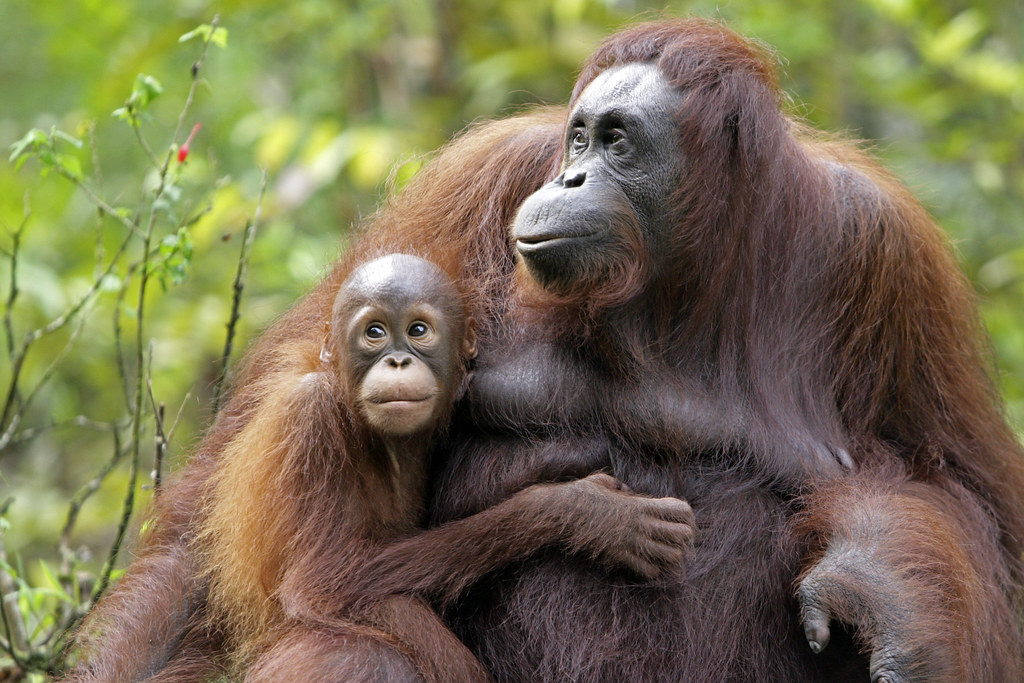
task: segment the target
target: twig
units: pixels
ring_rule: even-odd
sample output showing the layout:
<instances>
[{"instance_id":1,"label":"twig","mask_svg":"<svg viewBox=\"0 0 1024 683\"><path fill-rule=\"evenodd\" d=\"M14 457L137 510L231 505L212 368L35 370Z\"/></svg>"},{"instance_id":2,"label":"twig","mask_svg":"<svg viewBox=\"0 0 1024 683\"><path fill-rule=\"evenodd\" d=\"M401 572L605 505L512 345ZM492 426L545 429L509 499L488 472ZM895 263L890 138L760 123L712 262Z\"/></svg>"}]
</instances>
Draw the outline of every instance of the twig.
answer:
<instances>
[{"instance_id":1,"label":"twig","mask_svg":"<svg viewBox=\"0 0 1024 683\"><path fill-rule=\"evenodd\" d=\"M130 405L131 401L130 381L129 381L123 337L121 319L124 304L128 289L127 286L139 264L131 264L125 275L122 287L117 294L115 305L112 312L112 324L114 336L114 352L121 388L126 405Z\"/></svg>"},{"instance_id":2,"label":"twig","mask_svg":"<svg viewBox=\"0 0 1024 683\"><path fill-rule=\"evenodd\" d=\"M67 563L72 553L70 546L70 538L82 507L87 500L97 491L125 454L124 448L122 450L119 432L114 430L114 454L91 480L79 489L70 503L68 513L60 537L58 548L63 561ZM61 570L65 572L70 571L70 567L66 565Z\"/></svg>"},{"instance_id":3,"label":"twig","mask_svg":"<svg viewBox=\"0 0 1024 683\"><path fill-rule=\"evenodd\" d=\"M20 423L22 414L33 401L45 384L53 377L60 362L67 356L84 327L86 320L82 317L69 337L67 342L48 365L25 399L19 401L19 410L11 420L10 424L0 437L0 453L3 453L12 440ZM27 349L27 344L23 351L16 359L16 370L12 370L12 374L20 373L24 356ZM16 392L16 383L12 383L12 392Z\"/></svg>"},{"instance_id":4,"label":"twig","mask_svg":"<svg viewBox=\"0 0 1024 683\"><path fill-rule=\"evenodd\" d=\"M17 281L17 266L21 237L31 215L31 209L29 203L28 193L25 194L24 200L23 219L16 229L11 231L12 241L12 248L8 255L10 262L9 288L4 315L4 327L6 335L6 344L9 357L13 355L14 349L13 310L19 291Z\"/></svg>"},{"instance_id":5,"label":"twig","mask_svg":"<svg viewBox=\"0 0 1024 683\"><path fill-rule=\"evenodd\" d=\"M192 395L192 390L190 389L185 395L173 422L170 429L167 432L167 436L168 444L174 435L182 417L185 407Z\"/></svg>"},{"instance_id":6,"label":"twig","mask_svg":"<svg viewBox=\"0 0 1024 683\"><path fill-rule=\"evenodd\" d=\"M27 192L24 201L23 219L17 228L11 232L12 238L12 247L8 257L10 262L9 289L4 312L4 326L8 356L11 360L11 372L8 390L0 414L0 428L12 433L20 419L11 419L11 424L7 423L16 402L20 405L20 397L18 393L18 379L24 359L23 354L15 353L13 319L13 309L19 293L17 274L18 259L22 235L31 213Z\"/></svg>"},{"instance_id":7,"label":"twig","mask_svg":"<svg viewBox=\"0 0 1024 683\"><path fill-rule=\"evenodd\" d=\"M115 356L124 399L126 404L130 407L133 395L126 360L125 345L123 339L123 327L121 321L128 289L127 285L138 270L145 269L150 259L157 253L158 249L152 250L146 250L142 258L128 266L122 286L117 295L116 304L113 309L113 318L112 323L114 335Z\"/></svg>"},{"instance_id":8,"label":"twig","mask_svg":"<svg viewBox=\"0 0 1024 683\"><path fill-rule=\"evenodd\" d=\"M109 262L107 267L97 279L91 284L89 289L66 311L45 326L32 331L28 336L33 342L43 337L58 331L70 322L100 289L106 276L112 273L121 256L127 249L131 236L127 236L122 242L114 256Z\"/></svg>"},{"instance_id":9,"label":"twig","mask_svg":"<svg viewBox=\"0 0 1024 683\"><path fill-rule=\"evenodd\" d=\"M60 166L55 167L61 175L76 185L102 213L112 218L120 223L135 235L141 237L142 233L139 227L134 219L129 219L112 207L84 182Z\"/></svg>"},{"instance_id":10,"label":"twig","mask_svg":"<svg viewBox=\"0 0 1024 683\"><path fill-rule=\"evenodd\" d=\"M154 497L160 494L162 482L162 466L166 451L175 432L180 423L185 407L190 399L192 394L190 389L184 397L175 416L174 421L166 433L162 440L163 448L157 451L154 460L154 469L151 475L153 481ZM162 426L164 419L164 404L161 403L158 410L159 419Z\"/></svg>"},{"instance_id":11,"label":"twig","mask_svg":"<svg viewBox=\"0 0 1024 683\"><path fill-rule=\"evenodd\" d=\"M141 127L133 124L131 127L135 134L137 141L150 161L154 168L160 169L160 162L142 136L141 131Z\"/></svg>"},{"instance_id":12,"label":"twig","mask_svg":"<svg viewBox=\"0 0 1024 683\"><path fill-rule=\"evenodd\" d=\"M170 429L164 430L165 404L156 405L152 389L151 378L147 379L150 401L153 408L157 425L156 444L154 458L154 467L151 473L151 478L153 482L154 497L160 494L162 482L162 468L164 459L171 440L180 422L185 406L191 397L191 389L187 392L180 405Z\"/></svg>"},{"instance_id":13,"label":"twig","mask_svg":"<svg viewBox=\"0 0 1024 683\"><path fill-rule=\"evenodd\" d=\"M9 604L8 597L17 598L18 590L6 569L0 568L0 619L4 628L5 642L3 648L16 666L23 670L27 668L17 653L19 649L25 651L29 649L28 641L21 615L15 603ZM0 516L4 515L15 499L9 496L0 506ZM7 559L2 533L0 533L0 562L6 563Z\"/></svg>"},{"instance_id":14,"label":"twig","mask_svg":"<svg viewBox=\"0 0 1024 683\"><path fill-rule=\"evenodd\" d=\"M54 637L58 641L74 628L87 609L82 607L81 587L75 575L75 554L71 547L71 537L83 506L92 497L122 459L126 452L121 445L120 432L114 428L114 456L103 465L92 479L78 490L68 507L68 516L61 530L57 550L60 556L60 583L66 593L74 595L75 603L66 605L62 610L60 619L56 620L45 642L50 642ZM62 655L62 648L55 648L51 657L51 664Z\"/></svg>"},{"instance_id":15,"label":"twig","mask_svg":"<svg viewBox=\"0 0 1024 683\"><path fill-rule=\"evenodd\" d=\"M126 450L121 445L120 432L116 429L112 431L114 439L114 455L107 461L96 475L76 493L69 506L67 517L59 539L58 549L61 559L61 580L66 592L72 592L75 596L75 605L69 605L63 610L61 619L57 620L44 642L49 642L53 639L61 640L67 632L74 628L79 619L85 614L98 597L98 593L91 597L89 606L81 609L80 587L74 575L74 553L70 547L70 540L80 512L86 501L94 495L125 454ZM56 648L53 653L48 668L63 655L62 648ZM106 577L110 576L109 572L105 572Z\"/></svg>"},{"instance_id":16,"label":"twig","mask_svg":"<svg viewBox=\"0 0 1024 683\"><path fill-rule=\"evenodd\" d=\"M98 279L102 276L105 251L103 243L104 211L97 206L96 237L96 244L94 250L95 259L94 278ZM99 157L96 136L96 124L93 120L89 126L88 133L94 179L98 194L102 194L103 188L103 179Z\"/></svg>"},{"instance_id":17,"label":"twig","mask_svg":"<svg viewBox=\"0 0 1024 683\"><path fill-rule=\"evenodd\" d=\"M126 533L134 502L135 486L135 469L134 463L129 477L130 483L122 509L121 519L98 582L91 597L90 606L95 604L108 588L115 563ZM117 455L122 452L120 433L116 430L113 434L114 440L114 451Z\"/></svg>"},{"instance_id":18,"label":"twig","mask_svg":"<svg viewBox=\"0 0 1024 683\"><path fill-rule=\"evenodd\" d=\"M76 427L103 432L107 432L126 426L111 422L104 422L92 419L84 415L79 415L66 420L51 420L48 424L27 428L13 435L8 445L17 445L31 440L48 431L72 427Z\"/></svg>"},{"instance_id":19,"label":"twig","mask_svg":"<svg viewBox=\"0 0 1024 683\"><path fill-rule=\"evenodd\" d=\"M146 382L149 400L154 413L155 428L154 441L154 465L151 475L155 495L160 491L162 463L168 443L168 438L164 430L164 421L165 407L163 403L157 404L153 390L152 377L153 346L151 342L149 350L149 366L147 373Z\"/></svg>"},{"instance_id":20,"label":"twig","mask_svg":"<svg viewBox=\"0 0 1024 683\"><path fill-rule=\"evenodd\" d=\"M214 393L213 410L214 415L218 412L222 404L228 373L228 368L233 347L233 343L236 332L236 326L240 317L241 299L245 286L250 252L260 218L262 204L266 187L267 173L265 168L262 172L260 190L253 217L246 225L235 277L233 284L233 295L230 319L227 326L227 333Z\"/></svg>"},{"instance_id":21,"label":"twig","mask_svg":"<svg viewBox=\"0 0 1024 683\"><path fill-rule=\"evenodd\" d=\"M99 597L99 593L91 597L89 605L81 607L81 587L73 573L74 569L74 554L70 546L70 539L82 508L87 500L95 494L126 453L121 444L120 433L115 425L111 425L114 439L113 455L87 484L80 488L69 505L68 512L58 545L58 551L61 557L60 581L65 592L74 595L76 601L63 607L60 619L56 620L53 626L41 644L49 643L55 639L59 642L71 631ZM53 650L46 668L49 672L60 659L66 656L66 650L70 643L65 643L64 647ZM114 551L108 563L116 559L117 551ZM105 575L109 581L110 572L105 572ZM110 564L110 571L114 565Z\"/></svg>"}]
</instances>

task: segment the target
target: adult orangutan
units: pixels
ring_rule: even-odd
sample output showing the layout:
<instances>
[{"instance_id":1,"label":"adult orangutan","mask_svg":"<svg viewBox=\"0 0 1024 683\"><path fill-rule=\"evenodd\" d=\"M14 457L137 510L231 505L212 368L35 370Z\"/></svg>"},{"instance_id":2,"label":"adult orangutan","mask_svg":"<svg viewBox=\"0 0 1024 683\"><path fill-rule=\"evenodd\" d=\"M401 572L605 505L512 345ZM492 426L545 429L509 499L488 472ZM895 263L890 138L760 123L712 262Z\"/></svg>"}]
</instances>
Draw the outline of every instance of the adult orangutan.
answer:
<instances>
[{"instance_id":1,"label":"adult orangutan","mask_svg":"<svg viewBox=\"0 0 1024 683\"><path fill-rule=\"evenodd\" d=\"M1015 680L1021 676L1022 640L1015 607L1019 598L1024 480L1021 449L999 411L970 294L940 231L901 186L851 147L816 136L782 114L771 64L757 49L717 24L692 19L642 25L613 36L589 59L573 92L567 119L546 111L482 127L450 146L381 212L328 279L257 343L223 411L177 489L166 491L141 559L91 621L106 630L92 661L98 679L106 672L158 672L165 680L195 670L224 646L205 615L207 593L191 538L205 513L204 498L225 451L234 448L263 403L260 379L291 364L290 348L320 344L339 282L369 255L392 251L423 253L456 278L474 303L480 353L467 399L456 413L433 487L432 518L437 525L488 510L533 484L579 479L603 468L641 495L687 499L697 516L698 542L680 571L651 579L552 547L488 574L444 612L449 623L497 681L516 680L875 680ZM327 557L321 578L293 585L281 597L287 616L315 635L325 606L354 599Z\"/></svg>"},{"instance_id":2,"label":"adult orangutan","mask_svg":"<svg viewBox=\"0 0 1024 683\"><path fill-rule=\"evenodd\" d=\"M806 681L823 680L952 681L1019 680L1024 674L1018 614L1024 522L1024 465L1020 446L1006 423L989 377L972 298L939 229L902 187L850 146L824 140L784 115L770 63L757 49L716 23L672 20L639 26L611 37L587 62L572 94L558 175L524 202L512 226L524 306L508 316L504 337L484 340L468 406L455 423L452 453L440 472L432 511L438 523L488 508L532 482L577 477L604 468L639 493L686 498L695 510L699 531L696 549L682 573L658 582L640 581L553 550L493 573L447 613L451 624L499 681L555 680Z\"/></svg>"}]
</instances>

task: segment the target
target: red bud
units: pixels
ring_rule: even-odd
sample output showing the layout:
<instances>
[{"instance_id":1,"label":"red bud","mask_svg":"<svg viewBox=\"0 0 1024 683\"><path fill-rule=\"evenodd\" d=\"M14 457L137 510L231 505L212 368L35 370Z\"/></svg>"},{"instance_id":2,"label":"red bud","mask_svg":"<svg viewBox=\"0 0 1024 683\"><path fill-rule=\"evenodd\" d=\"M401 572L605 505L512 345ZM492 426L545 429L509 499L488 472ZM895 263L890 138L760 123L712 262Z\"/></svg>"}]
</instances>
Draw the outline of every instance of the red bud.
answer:
<instances>
[{"instance_id":1,"label":"red bud","mask_svg":"<svg viewBox=\"0 0 1024 683\"><path fill-rule=\"evenodd\" d=\"M188 137L178 150L177 159L179 163L184 163L188 156L190 149L190 144L201 127L201 123L196 123Z\"/></svg>"}]
</instances>

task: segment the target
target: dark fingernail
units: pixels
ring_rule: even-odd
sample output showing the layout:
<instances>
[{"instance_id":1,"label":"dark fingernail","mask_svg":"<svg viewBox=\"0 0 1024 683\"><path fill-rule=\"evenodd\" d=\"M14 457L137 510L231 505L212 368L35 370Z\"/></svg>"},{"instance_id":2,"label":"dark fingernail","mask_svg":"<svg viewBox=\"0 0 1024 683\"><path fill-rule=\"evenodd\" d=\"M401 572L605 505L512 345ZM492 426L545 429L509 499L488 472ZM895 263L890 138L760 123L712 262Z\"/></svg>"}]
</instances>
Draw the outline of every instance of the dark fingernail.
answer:
<instances>
[{"instance_id":1,"label":"dark fingernail","mask_svg":"<svg viewBox=\"0 0 1024 683\"><path fill-rule=\"evenodd\" d=\"M810 649L816 654L820 653L827 645L830 639L830 632L827 625L808 623L805 626L805 633Z\"/></svg>"}]
</instances>

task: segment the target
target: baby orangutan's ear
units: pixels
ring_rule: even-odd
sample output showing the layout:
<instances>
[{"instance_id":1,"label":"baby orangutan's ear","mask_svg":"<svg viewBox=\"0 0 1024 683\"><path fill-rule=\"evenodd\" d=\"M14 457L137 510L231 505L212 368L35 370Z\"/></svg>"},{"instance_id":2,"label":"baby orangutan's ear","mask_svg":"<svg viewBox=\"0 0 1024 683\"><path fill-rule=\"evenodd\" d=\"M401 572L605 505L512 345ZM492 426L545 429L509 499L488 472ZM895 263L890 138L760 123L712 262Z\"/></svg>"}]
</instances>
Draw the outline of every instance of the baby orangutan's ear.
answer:
<instances>
[{"instance_id":1,"label":"baby orangutan's ear","mask_svg":"<svg viewBox=\"0 0 1024 683\"><path fill-rule=\"evenodd\" d=\"M475 329L475 321L472 317L468 317L466 323L466 329L464 334L462 347L463 357L468 360L477 357L477 339Z\"/></svg>"},{"instance_id":2,"label":"baby orangutan's ear","mask_svg":"<svg viewBox=\"0 0 1024 683\"><path fill-rule=\"evenodd\" d=\"M324 365L333 365L334 361L334 355L335 341L332 334L330 322L325 325L325 331L324 338L319 355L320 362Z\"/></svg>"}]
</instances>

